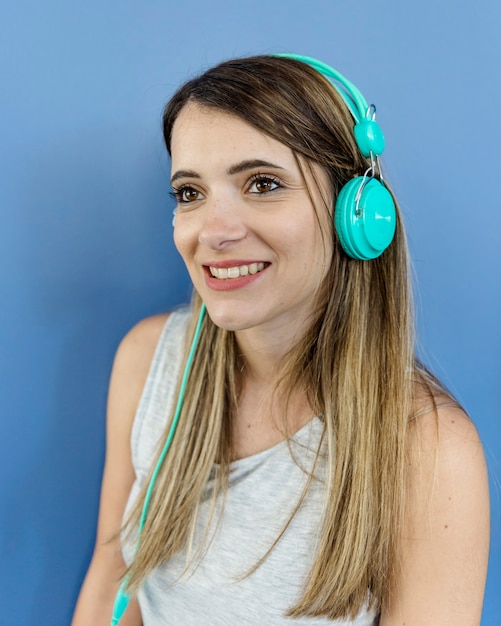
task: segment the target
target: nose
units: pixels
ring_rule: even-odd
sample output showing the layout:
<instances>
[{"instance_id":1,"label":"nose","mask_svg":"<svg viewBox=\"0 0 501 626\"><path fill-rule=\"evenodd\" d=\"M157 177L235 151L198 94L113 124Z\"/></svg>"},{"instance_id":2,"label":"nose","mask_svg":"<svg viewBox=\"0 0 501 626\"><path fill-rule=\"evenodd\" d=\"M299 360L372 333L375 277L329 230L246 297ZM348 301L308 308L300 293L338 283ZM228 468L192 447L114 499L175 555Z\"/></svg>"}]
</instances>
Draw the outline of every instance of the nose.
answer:
<instances>
[{"instance_id":1,"label":"nose","mask_svg":"<svg viewBox=\"0 0 501 626\"><path fill-rule=\"evenodd\" d=\"M222 250L245 238L247 231L243 218L242 212L238 205L238 200L227 195L218 194L220 195L214 195L206 200L204 215L204 219L199 232L199 242L203 245L214 250Z\"/></svg>"}]
</instances>

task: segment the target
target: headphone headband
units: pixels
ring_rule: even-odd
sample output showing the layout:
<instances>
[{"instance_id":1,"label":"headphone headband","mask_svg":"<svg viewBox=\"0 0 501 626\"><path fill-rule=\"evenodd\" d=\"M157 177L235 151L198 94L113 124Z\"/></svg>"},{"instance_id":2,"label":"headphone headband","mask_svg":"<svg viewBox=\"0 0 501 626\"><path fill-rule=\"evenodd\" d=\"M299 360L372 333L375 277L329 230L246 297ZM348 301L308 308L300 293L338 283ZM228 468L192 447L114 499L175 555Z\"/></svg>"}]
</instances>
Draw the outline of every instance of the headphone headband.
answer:
<instances>
[{"instance_id":1,"label":"headphone headband","mask_svg":"<svg viewBox=\"0 0 501 626\"><path fill-rule=\"evenodd\" d=\"M325 63L312 57L297 54L279 53L274 56L296 60L304 63L310 66L324 76L329 79L345 102L356 123L360 122L362 119L366 118L369 108L367 101L358 88L350 81L339 72L332 67Z\"/></svg>"},{"instance_id":2,"label":"headphone headband","mask_svg":"<svg viewBox=\"0 0 501 626\"><path fill-rule=\"evenodd\" d=\"M385 143L383 134L375 119L376 108L374 104L369 105L362 93L355 85L334 68L323 62L311 57L297 54L279 53L273 56L287 58L305 63L328 79L345 103L355 122L354 131L355 137L360 150L365 157L377 157L384 151Z\"/></svg>"}]
</instances>

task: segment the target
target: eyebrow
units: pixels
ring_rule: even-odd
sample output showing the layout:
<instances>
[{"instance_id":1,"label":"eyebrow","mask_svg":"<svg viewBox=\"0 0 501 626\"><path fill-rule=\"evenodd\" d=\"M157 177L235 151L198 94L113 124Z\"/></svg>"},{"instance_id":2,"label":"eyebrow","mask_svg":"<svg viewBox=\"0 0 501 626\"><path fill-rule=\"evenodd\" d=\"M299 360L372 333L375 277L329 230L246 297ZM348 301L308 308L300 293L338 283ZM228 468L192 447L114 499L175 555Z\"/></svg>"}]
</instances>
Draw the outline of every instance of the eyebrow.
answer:
<instances>
[{"instance_id":1,"label":"eyebrow","mask_svg":"<svg viewBox=\"0 0 501 626\"><path fill-rule=\"evenodd\" d=\"M281 170L285 169L282 167L267 161L259 159L255 159L251 160L244 160L229 167L227 171L228 175L232 175L260 167L269 167ZM199 179L202 177L197 172L190 170L179 170L174 173L171 179L171 185L180 178L194 178Z\"/></svg>"},{"instance_id":2,"label":"eyebrow","mask_svg":"<svg viewBox=\"0 0 501 626\"><path fill-rule=\"evenodd\" d=\"M199 174L194 171L188 170L178 170L172 177L170 183L171 181L171 185L177 180L180 178L202 178Z\"/></svg>"},{"instance_id":3,"label":"eyebrow","mask_svg":"<svg viewBox=\"0 0 501 626\"><path fill-rule=\"evenodd\" d=\"M245 160L232 166L226 171L231 175L235 174L252 169L262 167L271 167L271 168L283 170L284 168L270 162L258 159L252 160Z\"/></svg>"}]
</instances>

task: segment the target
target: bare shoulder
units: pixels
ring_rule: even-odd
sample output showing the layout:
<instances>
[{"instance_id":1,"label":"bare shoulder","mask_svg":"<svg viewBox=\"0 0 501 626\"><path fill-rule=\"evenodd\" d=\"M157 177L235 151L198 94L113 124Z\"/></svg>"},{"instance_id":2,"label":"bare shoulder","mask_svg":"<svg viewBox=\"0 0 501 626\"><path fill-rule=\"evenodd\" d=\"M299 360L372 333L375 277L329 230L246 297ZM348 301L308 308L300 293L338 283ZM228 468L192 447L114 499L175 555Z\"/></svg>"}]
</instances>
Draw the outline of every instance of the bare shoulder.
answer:
<instances>
[{"instance_id":1,"label":"bare shoulder","mask_svg":"<svg viewBox=\"0 0 501 626\"><path fill-rule=\"evenodd\" d=\"M436 403L436 408L427 406L417 411L415 418L411 420L408 432L408 448L411 460L414 454L421 455L425 451L438 453L438 459L442 454L453 455L462 454L466 451L470 451L483 458L482 445L476 428L473 422L463 409L456 402L443 398L437 398Z\"/></svg>"},{"instance_id":2,"label":"bare shoulder","mask_svg":"<svg viewBox=\"0 0 501 626\"><path fill-rule=\"evenodd\" d=\"M407 465L409 506L413 508L415 513L422 509L423 513L428 514L423 503L428 502L436 511L454 501L457 508L457 498L465 498L472 502L473 496L482 492L487 486L487 474L483 447L477 430L472 420L457 402L443 394L438 394L431 399L418 403L414 419L410 423L408 431L407 450Z\"/></svg>"},{"instance_id":3,"label":"bare shoulder","mask_svg":"<svg viewBox=\"0 0 501 626\"><path fill-rule=\"evenodd\" d=\"M486 465L482 446L477 430L468 415L455 403L446 398L437 397L435 401L436 409L418 411L409 426L407 455L407 492L401 546L399 552L393 591L388 602L381 621L382 626L405 623L432 626L442 624L468 625L480 624L480 620L487 565L489 541L489 501Z\"/></svg>"},{"instance_id":4,"label":"bare shoulder","mask_svg":"<svg viewBox=\"0 0 501 626\"><path fill-rule=\"evenodd\" d=\"M419 415L411 422L408 433L408 480L410 489L409 494L419 498L419 490L425 490L428 495L438 494L442 490L452 490L458 494L468 495L468 491L477 489L486 485L486 466L482 443L474 423L461 407L451 402L439 401L436 408Z\"/></svg>"},{"instance_id":5,"label":"bare shoulder","mask_svg":"<svg viewBox=\"0 0 501 626\"><path fill-rule=\"evenodd\" d=\"M409 465L418 464L423 470L427 468L443 480L453 478L463 471L475 469L485 470L485 463L482 445L476 428L473 422L460 405L443 390L439 387L439 383L432 378L428 381L424 376L416 386L414 405L414 416L409 425L407 442Z\"/></svg>"},{"instance_id":6,"label":"bare shoulder","mask_svg":"<svg viewBox=\"0 0 501 626\"><path fill-rule=\"evenodd\" d=\"M477 430L473 422L460 406L449 403L437 403L437 408L419 416L412 422L409 429L407 473L408 491L408 500L407 505L413 513L408 521L409 527L421 525L430 521L430 514L440 522L439 530L465 530L464 525L468 515L472 515L472 528L483 532L488 530L488 484L486 464L482 443Z\"/></svg>"},{"instance_id":7,"label":"bare shoulder","mask_svg":"<svg viewBox=\"0 0 501 626\"><path fill-rule=\"evenodd\" d=\"M170 314L166 313L150 317L142 320L138 323L125 335L120 344L116 355L115 362L124 367L136 370L136 373L140 373L142 369L149 366L153 357L161 333Z\"/></svg>"},{"instance_id":8,"label":"bare shoulder","mask_svg":"<svg viewBox=\"0 0 501 626\"><path fill-rule=\"evenodd\" d=\"M120 431L123 427L129 432L132 425L132 421L143 390L160 335L170 314L161 314L144 319L135 325L123 338L117 350L114 361L110 383L108 402L108 423L112 428L116 426Z\"/></svg>"}]
</instances>

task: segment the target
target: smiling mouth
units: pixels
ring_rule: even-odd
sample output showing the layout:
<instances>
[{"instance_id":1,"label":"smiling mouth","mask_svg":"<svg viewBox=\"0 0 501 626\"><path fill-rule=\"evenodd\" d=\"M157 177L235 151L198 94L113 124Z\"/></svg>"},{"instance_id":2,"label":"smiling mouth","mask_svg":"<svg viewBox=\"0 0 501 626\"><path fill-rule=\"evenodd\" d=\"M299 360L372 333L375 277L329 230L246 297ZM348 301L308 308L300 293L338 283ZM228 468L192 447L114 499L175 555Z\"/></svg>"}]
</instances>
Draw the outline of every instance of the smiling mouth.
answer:
<instances>
[{"instance_id":1,"label":"smiling mouth","mask_svg":"<svg viewBox=\"0 0 501 626\"><path fill-rule=\"evenodd\" d=\"M268 263L259 262L227 268L217 268L209 265L210 274L215 278L224 280L238 278L244 276L257 274L270 264Z\"/></svg>"}]
</instances>

